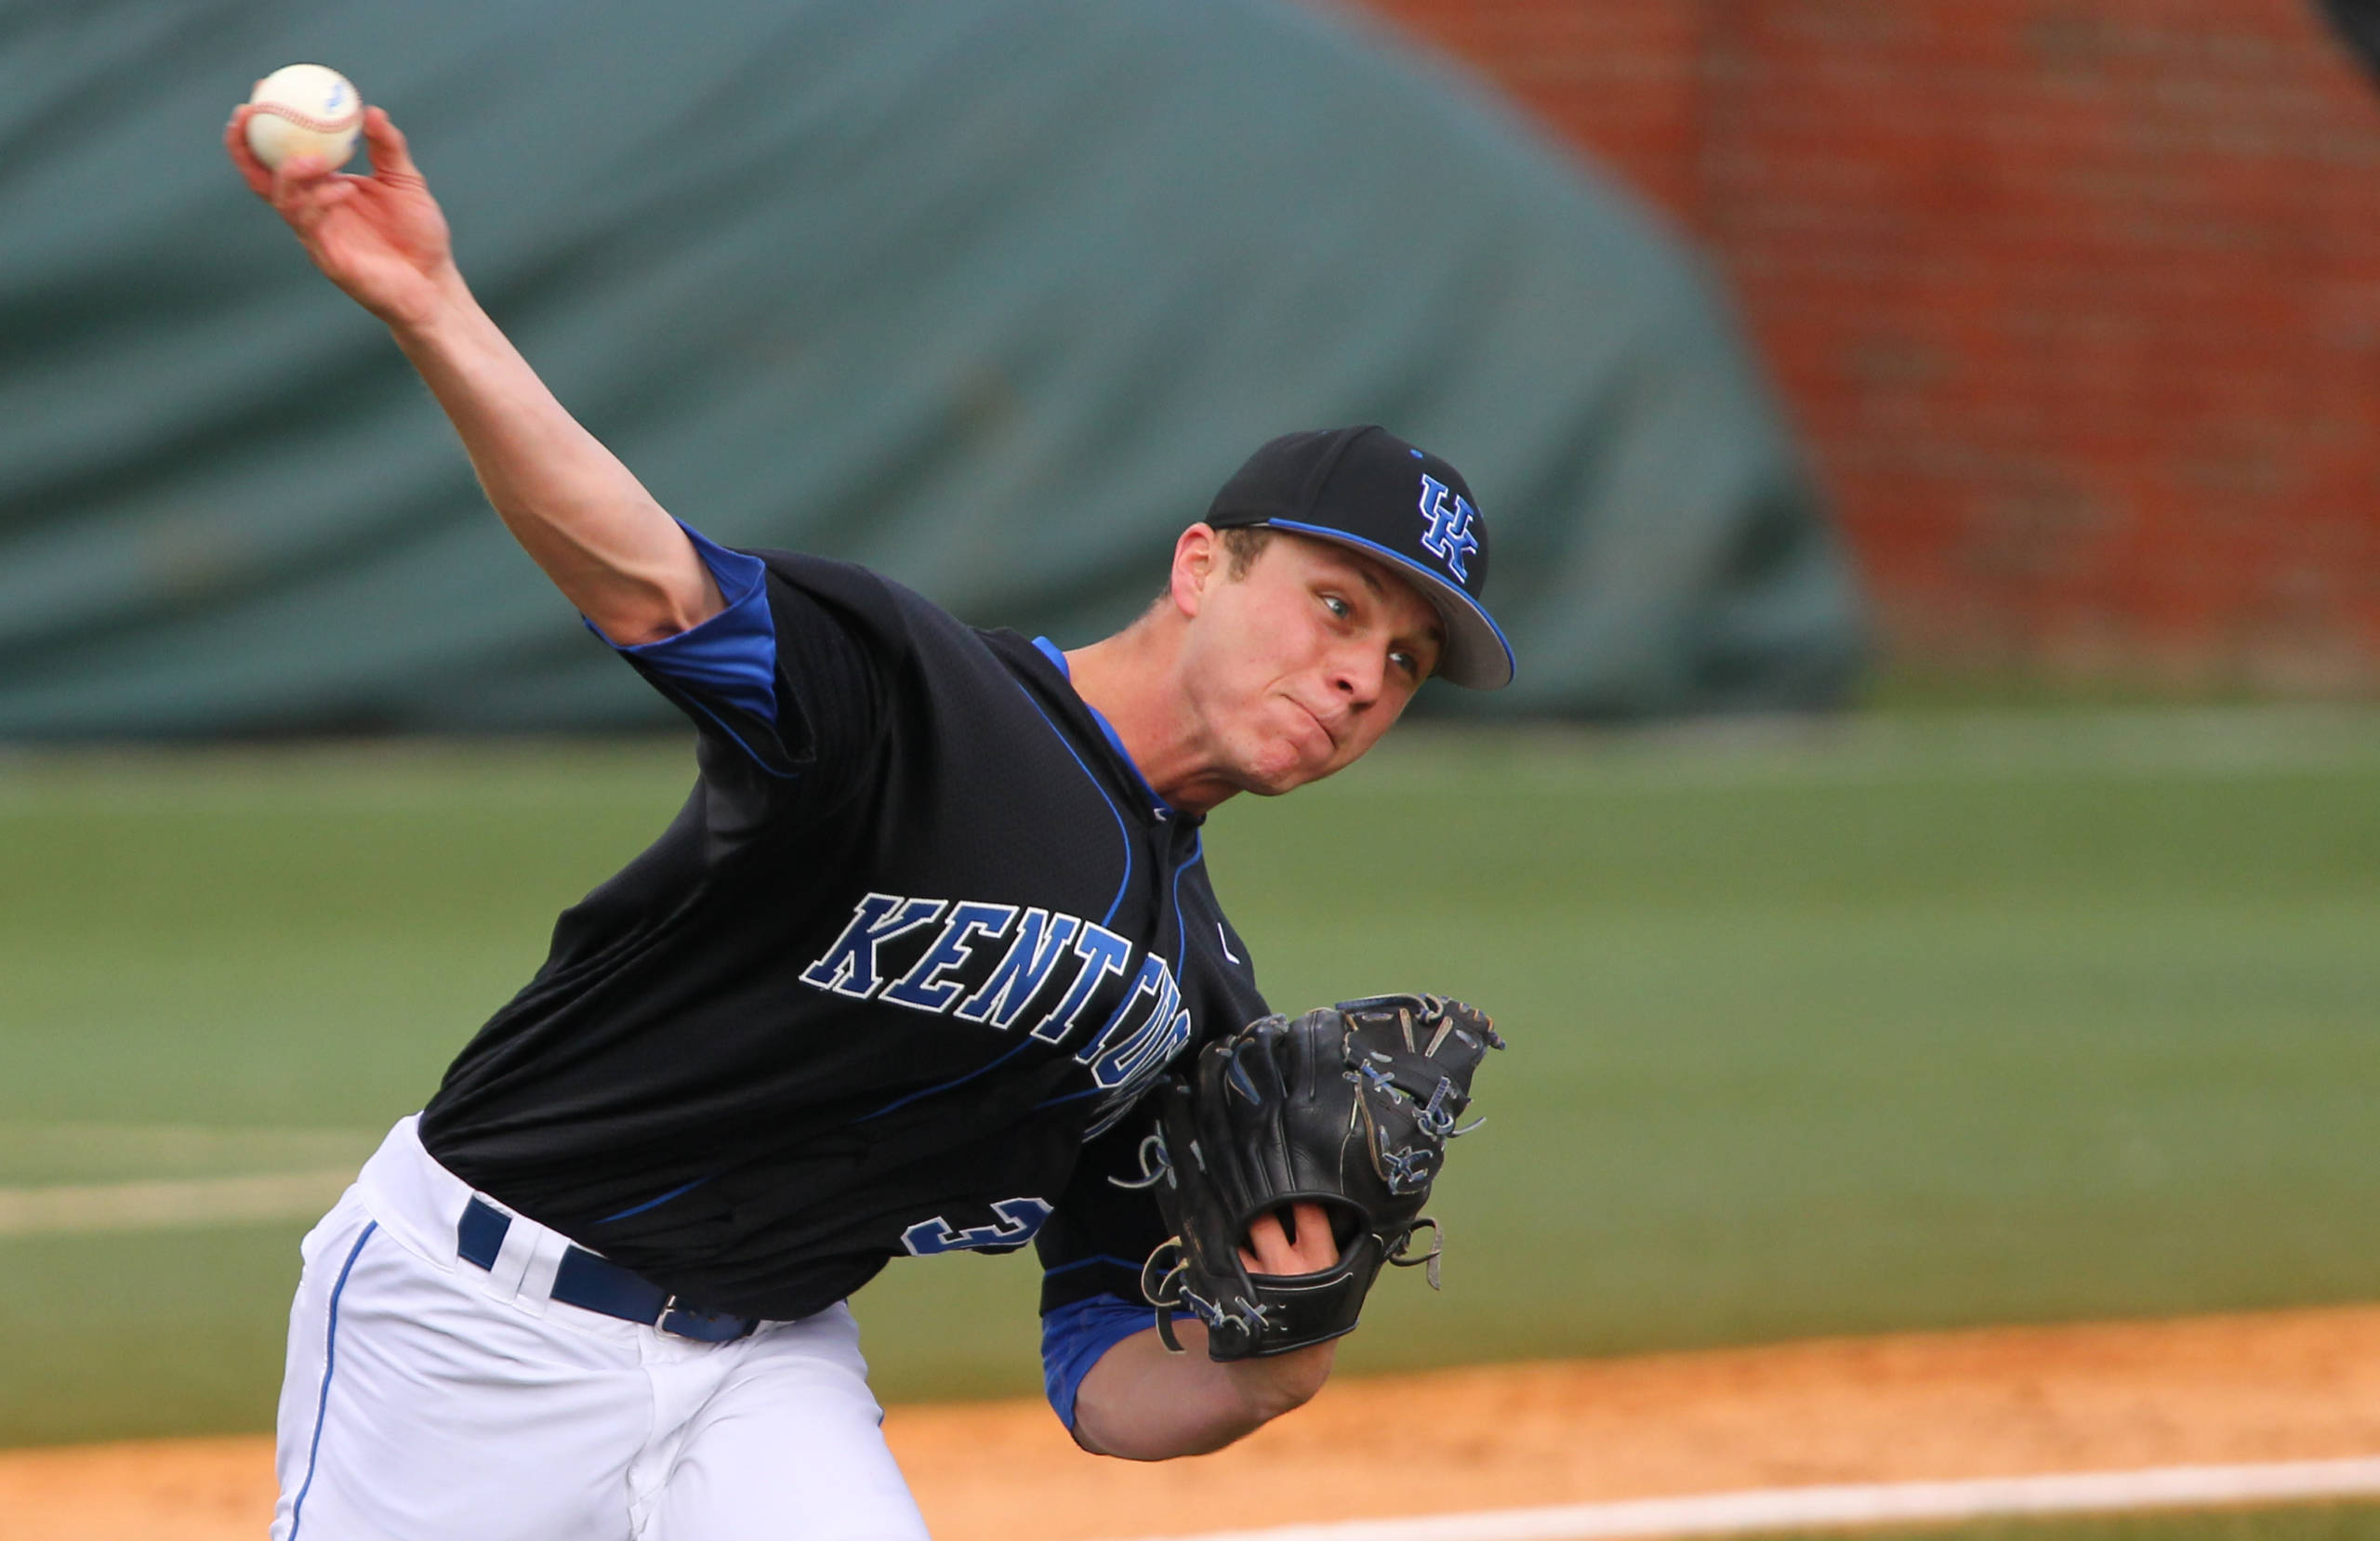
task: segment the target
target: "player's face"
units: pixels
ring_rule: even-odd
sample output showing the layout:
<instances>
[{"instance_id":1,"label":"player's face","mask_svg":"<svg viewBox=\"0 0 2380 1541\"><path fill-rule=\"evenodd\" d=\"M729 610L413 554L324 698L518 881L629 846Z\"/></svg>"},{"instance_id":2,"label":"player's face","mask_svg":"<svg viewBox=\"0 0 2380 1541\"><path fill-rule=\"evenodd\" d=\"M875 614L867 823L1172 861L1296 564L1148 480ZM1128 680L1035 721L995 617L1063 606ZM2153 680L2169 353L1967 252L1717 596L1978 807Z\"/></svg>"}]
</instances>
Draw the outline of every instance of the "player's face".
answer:
<instances>
[{"instance_id":1,"label":"player's face","mask_svg":"<svg viewBox=\"0 0 2380 1541\"><path fill-rule=\"evenodd\" d=\"M1435 611L1386 564L1334 544L1276 533L1240 578L1228 577L1228 558L1217 548L1217 571L1204 587L1184 662L1192 705L1223 775L1242 789L1271 796L1326 776L1358 758L1391 726L1437 662L1443 631Z\"/></svg>"}]
</instances>

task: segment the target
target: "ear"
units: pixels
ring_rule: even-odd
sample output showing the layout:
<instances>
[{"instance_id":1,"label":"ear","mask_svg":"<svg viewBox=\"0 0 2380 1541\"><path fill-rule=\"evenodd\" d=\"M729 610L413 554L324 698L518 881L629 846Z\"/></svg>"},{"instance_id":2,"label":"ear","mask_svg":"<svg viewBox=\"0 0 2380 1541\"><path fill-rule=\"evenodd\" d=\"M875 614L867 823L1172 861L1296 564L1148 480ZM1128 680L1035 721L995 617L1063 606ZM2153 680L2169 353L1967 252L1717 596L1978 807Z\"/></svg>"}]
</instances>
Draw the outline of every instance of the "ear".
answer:
<instances>
[{"instance_id":1,"label":"ear","mask_svg":"<svg viewBox=\"0 0 2380 1541\"><path fill-rule=\"evenodd\" d=\"M1187 527L1177 539L1170 573L1170 599L1175 609L1186 617L1199 614L1208 589L1222 577L1228 559L1216 531L1202 521Z\"/></svg>"}]
</instances>

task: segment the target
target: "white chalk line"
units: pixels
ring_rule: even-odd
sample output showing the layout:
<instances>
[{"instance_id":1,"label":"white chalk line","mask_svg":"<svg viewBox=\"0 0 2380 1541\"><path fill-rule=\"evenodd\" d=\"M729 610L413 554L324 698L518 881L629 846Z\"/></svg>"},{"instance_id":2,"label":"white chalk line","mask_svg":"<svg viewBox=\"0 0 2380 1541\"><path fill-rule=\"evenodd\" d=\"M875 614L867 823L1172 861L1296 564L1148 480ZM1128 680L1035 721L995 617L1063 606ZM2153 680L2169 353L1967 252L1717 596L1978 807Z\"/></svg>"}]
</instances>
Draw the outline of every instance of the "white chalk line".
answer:
<instances>
[{"instance_id":1,"label":"white chalk line","mask_svg":"<svg viewBox=\"0 0 2380 1541\"><path fill-rule=\"evenodd\" d=\"M1433 782L1452 772L1490 773L1514 784L1580 784L1591 789L1714 789L1769 784L1858 785L1913 780L1999 781L2069 775L2237 776L2368 767L2380 757L2380 713L2364 706L2274 705L2197 709L2144 708L2082 712L1993 712L1907 716L1717 718L1632 730L1520 726L1485 731L1469 725L1426 724L1393 734L1364 770L1362 785Z\"/></svg>"},{"instance_id":2,"label":"white chalk line","mask_svg":"<svg viewBox=\"0 0 2380 1541\"><path fill-rule=\"evenodd\" d=\"M2309 703L2187 707L2053 708L1835 715L1726 716L1638 729L1431 723L1402 728L1366 761L1359 786L1432 785L1448 774L1487 772L1521 783L1706 789L1773 783L1866 784L1917 776L1990 780L2069 772L2235 774L2366 767L2380 758L2380 712L2366 705ZM565 756L530 741L326 744L270 748L35 749L0 745L0 816L43 815L52 811L208 810L284 813L290 808L438 811L466 800L476 809L629 808L682 797L682 741L646 734L573 746Z\"/></svg>"},{"instance_id":3,"label":"white chalk line","mask_svg":"<svg viewBox=\"0 0 2380 1541\"><path fill-rule=\"evenodd\" d=\"M1737 1534L1825 1527L2355 1497L2380 1495L2380 1456L2324 1460L2175 1467L2037 1476L1758 1489L1705 1495L1237 1530L1139 1541L1597 1541L1601 1538Z\"/></svg>"},{"instance_id":4,"label":"white chalk line","mask_svg":"<svg viewBox=\"0 0 2380 1541\"><path fill-rule=\"evenodd\" d=\"M318 1218L354 1179L354 1166L331 1168L201 1179L0 1188L0 1238L202 1229L232 1224Z\"/></svg>"}]
</instances>

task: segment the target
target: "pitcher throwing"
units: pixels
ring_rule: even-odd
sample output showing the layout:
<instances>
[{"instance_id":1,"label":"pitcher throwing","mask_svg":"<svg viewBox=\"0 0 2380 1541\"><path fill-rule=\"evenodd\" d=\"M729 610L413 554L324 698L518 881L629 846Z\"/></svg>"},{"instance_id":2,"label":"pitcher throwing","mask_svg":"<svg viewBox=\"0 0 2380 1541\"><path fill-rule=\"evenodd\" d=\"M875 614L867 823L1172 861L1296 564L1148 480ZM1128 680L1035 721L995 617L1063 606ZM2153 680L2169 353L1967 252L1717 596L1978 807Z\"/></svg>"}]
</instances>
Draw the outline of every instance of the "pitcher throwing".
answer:
<instances>
[{"instance_id":1,"label":"pitcher throwing","mask_svg":"<svg viewBox=\"0 0 2380 1541\"><path fill-rule=\"evenodd\" d=\"M725 549L679 523L561 406L474 300L451 257L444 218L386 112L367 112L368 177L298 155L269 170L248 150L242 107L225 133L232 163L330 280L387 325L453 423L497 516L592 629L694 722L699 779L653 847L559 918L547 964L464 1047L424 1111L402 1121L306 1243L279 1418L279 1541L677 1541L922 1536L922 1522L883 1441L846 1299L894 1258L1037 1245L1046 1265L1043 1345L1051 1404L1086 1450L1146 1460L1215 1449L1315 1395L1374 1271L1401 1253L1489 1028L1459 1002L1385 996L1289 1031L1272 1019L1202 861L1202 818L1237 792L1285 793L1360 757L1431 676L1489 690L1510 679L1512 655L1482 603L1488 531L1451 466L1372 427L1293 434L1263 445L1175 544L1165 593L1125 631L1077 650L967 626L868 571L810 556ZM1212 1072L1168 1086L1174 1128L1329 1126L1336 1162L1368 1164L1374 1176L1338 1187L1295 1162L1203 1185L1210 1214L1186 1218L1189 1137L1168 1148L1145 1093L1202 1051ZM1285 1112L1269 1125L1178 1100L1268 1097ZM1328 1309L1279 1309L1309 1285Z\"/></svg>"}]
</instances>

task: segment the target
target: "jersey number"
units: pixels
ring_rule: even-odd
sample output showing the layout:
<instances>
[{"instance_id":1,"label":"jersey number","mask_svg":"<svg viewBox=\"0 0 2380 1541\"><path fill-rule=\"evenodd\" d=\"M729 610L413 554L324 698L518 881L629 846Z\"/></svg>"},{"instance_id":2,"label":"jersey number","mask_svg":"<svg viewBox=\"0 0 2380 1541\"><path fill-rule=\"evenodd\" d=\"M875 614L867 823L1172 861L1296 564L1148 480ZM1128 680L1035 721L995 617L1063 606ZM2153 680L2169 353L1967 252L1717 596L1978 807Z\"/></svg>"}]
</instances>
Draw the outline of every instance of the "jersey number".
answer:
<instances>
[{"instance_id":1,"label":"jersey number","mask_svg":"<svg viewBox=\"0 0 2380 1541\"><path fill-rule=\"evenodd\" d=\"M940 1215L906 1228L901 1239L912 1256L926 1256L959 1250L1018 1246L1033 1237L1051 1212L1051 1205L1038 1197L1026 1196L997 1201L989 1207L999 1219L997 1223L953 1231Z\"/></svg>"}]
</instances>

